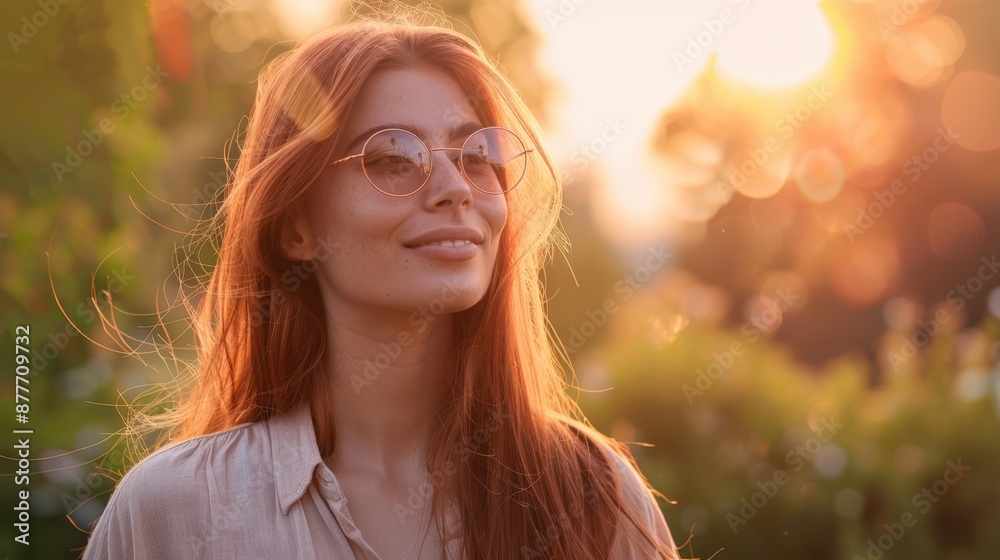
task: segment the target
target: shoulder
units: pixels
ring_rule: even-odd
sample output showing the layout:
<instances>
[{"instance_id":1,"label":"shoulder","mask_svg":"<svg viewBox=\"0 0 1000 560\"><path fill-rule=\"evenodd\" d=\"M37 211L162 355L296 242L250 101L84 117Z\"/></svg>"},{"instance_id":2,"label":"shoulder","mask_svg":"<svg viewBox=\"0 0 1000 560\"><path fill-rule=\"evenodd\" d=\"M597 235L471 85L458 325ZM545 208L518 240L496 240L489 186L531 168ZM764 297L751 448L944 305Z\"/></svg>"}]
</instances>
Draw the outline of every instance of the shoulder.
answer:
<instances>
[{"instance_id":1,"label":"shoulder","mask_svg":"<svg viewBox=\"0 0 1000 560\"><path fill-rule=\"evenodd\" d=\"M618 486L630 505L645 504L652 495L649 491L645 478L638 469L631 454L626 446L604 435L595 429L575 420L563 418L559 418L560 424L575 434L590 450L592 454L599 453L610 466L611 472Z\"/></svg>"},{"instance_id":2,"label":"shoulder","mask_svg":"<svg viewBox=\"0 0 1000 560\"><path fill-rule=\"evenodd\" d=\"M651 492L645 478L641 473L627 449L616 442L606 444L601 446L604 453L608 458L622 495L626 503L634 508L648 510L650 505L656 507L655 497Z\"/></svg>"},{"instance_id":3,"label":"shoulder","mask_svg":"<svg viewBox=\"0 0 1000 560\"><path fill-rule=\"evenodd\" d=\"M571 420L564 420L565 424L591 447L599 450L609 464L623 509L610 558L646 559L679 558L674 541L653 491L636 464L632 455L626 446L607 437L590 427ZM654 548L665 550L668 554L658 553ZM650 543L650 538L658 542Z\"/></svg>"},{"instance_id":4,"label":"shoulder","mask_svg":"<svg viewBox=\"0 0 1000 560\"><path fill-rule=\"evenodd\" d=\"M679 558L674 541L663 513L649 484L636 465L630 453L624 446L616 442L602 446L609 459L619 487L619 494L625 510L634 513L635 519L623 514L620 524L613 547L611 558ZM657 553L643 535L646 531L673 556L665 556Z\"/></svg>"},{"instance_id":5,"label":"shoulder","mask_svg":"<svg viewBox=\"0 0 1000 560\"><path fill-rule=\"evenodd\" d=\"M266 433L263 423L244 424L222 431L193 438L169 445L155 451L140 461L127 472L116 487L115 494L119 494L133 502L144 499L167 500L176 499L199 489L202 484L239 474L259 465L264 457L267 444L264 440Z\"/></svg>"},{"instance_id":6,"label":"shoulder","mask_svg":"<svg viewBox=\"0 0 1000 560\"><path fill-rule=\"evenodd\" d=\"M256 486L259 491L261 484L248 485L249 477L262 478L258 483L269 483L264 478L272 473L271 468L262 468L271 455L267 452L266 431L263 423L252 423L175 443L155 451L134 465L118 482L106 507L92 531L83 559L113 557L142 557L146 555L167 558L178 548L179 541L192 537L218 507L231 501L240 487Z\"/></svg>"}]
</instances>

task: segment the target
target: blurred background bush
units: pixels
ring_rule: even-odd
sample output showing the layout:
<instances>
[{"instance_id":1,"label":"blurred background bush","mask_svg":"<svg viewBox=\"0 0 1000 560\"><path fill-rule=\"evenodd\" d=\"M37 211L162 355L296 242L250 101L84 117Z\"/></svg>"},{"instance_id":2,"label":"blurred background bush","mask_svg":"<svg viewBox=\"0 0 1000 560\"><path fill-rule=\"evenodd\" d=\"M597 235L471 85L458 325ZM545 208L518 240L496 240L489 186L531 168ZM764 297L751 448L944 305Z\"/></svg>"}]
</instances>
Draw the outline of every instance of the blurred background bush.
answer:
<instances>
[{"instance_id":1,"label":"blurred background bush","mask_svg":"<svg viewBox=\"0 0 1000 560\"><path fill-rule=\"evenodd\" d=\"M1000 253L998 181L1000 138L1000 4L983 0L728 0L613 3L601 0L464 0L437 3L459 31L474 36L496 57L540 120L563 173L566 211L563 219L574 249L547 269L551 321L568 349L581 403L597 427L619 439L652 444L632 447L648 478L676 504L661 504L678 543L693 535L687 558L977 558L1000 558ZM150 335L151 314L171 291L171 254L225 180L223 150L251 108L258 69L297 39L366 6L334 0L151 0L145 3L16 1L0 6L2 92L0 151L0 267L4 364L13 364L14 328L31 325L34 374L30 377L32 452L30 548L14 543L15 462L3 460L1 554L11 558L75 558L106 501L123 452L105 438L122 426L115 404L136 397L144 385L166 380L166 367L116 355L90 300L91 281L114 297L119 324L139 339ZM12 372L0 387L0 434L16 429ZM6 436L3 456L14 457L14 437Z\"/></svg>"}]
</instances>

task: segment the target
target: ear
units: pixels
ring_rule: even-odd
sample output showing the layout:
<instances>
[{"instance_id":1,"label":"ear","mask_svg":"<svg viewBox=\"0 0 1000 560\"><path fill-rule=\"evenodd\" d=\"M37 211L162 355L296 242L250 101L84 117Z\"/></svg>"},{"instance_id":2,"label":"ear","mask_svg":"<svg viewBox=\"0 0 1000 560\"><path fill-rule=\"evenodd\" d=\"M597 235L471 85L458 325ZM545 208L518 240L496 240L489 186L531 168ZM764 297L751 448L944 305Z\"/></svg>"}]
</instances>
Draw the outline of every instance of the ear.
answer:
<instances>
[{"instance_id":1,"label":"ear","mask_svg":"<svg viewBox=\"0 0 1000 560\"><path fill-rule=\"evenodd\" d=\"M301 207L289 212L282 221L280 236L281 248L285 257L292 260L309 260L314 258L315 254L316 237L308 220L303 208Z\"/></svg>"}]
</instances>

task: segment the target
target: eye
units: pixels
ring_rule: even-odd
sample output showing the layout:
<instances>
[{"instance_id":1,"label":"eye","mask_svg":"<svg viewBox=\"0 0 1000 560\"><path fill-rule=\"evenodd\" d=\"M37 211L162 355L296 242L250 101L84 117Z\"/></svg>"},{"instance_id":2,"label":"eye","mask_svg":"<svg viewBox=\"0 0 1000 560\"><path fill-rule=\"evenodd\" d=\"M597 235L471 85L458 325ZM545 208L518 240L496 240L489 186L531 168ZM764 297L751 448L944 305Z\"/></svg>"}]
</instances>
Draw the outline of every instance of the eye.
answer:
<instances>
[{"instance_id":1,"label":"eye","mask_svg":"<svg viewBox=\"0 0 1000 560\"><path fill-rule=\"evenodd\" d=\"M365 166L392 165L407 163L411 164L414 163L411 157L397 152L380 152L369 155L365 160Z\"/></svg>"},{"instance_id":2,"label":"eye","mask_svg":"<svg viewBox=\"0 0 1000 560\"><path fill-rule=\"evenodd\" d=\"M462 164L467 173L472 173L481 174L494 172L494 162L489 151L483 145L479 145L466 148L462 155Z\"/></svg>"},{"instance_id":3,"label":"eye","mask_svg":"<svg viewBox=\"0 0 1000 560\"><path fill-rule=\"evenodd\" d=\"M463 164L468 167L475 166L491 166L493 162L490 159L486 154L479 153L463 154Z\"/></svg>"},{"instance_id":4,"label":"eye","mask_svg":"<svg viewBox=\"0 0 1000 560\"><path fill-rule=\"evenodd\" d=\"M412 156L397 152L380 152L369 155L364 161L365 169L370 173L384 174L405 173L410 173L419 165Z\"/></svg>"}]
</instances>

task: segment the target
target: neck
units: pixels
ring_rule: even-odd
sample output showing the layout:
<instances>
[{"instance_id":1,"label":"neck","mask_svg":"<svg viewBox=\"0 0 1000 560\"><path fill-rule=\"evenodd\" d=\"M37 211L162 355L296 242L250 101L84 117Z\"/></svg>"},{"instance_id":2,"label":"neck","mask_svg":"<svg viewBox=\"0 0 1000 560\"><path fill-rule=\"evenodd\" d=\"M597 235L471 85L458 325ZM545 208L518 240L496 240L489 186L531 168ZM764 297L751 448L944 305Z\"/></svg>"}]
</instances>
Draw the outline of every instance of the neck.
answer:
<instances>
[{"instance_id":1,"label":"neck","mask_svg":"<svg viewBox=\"0 0 1000 560\"><path fill-rule=\"evenodd\" d=\"M451 356L454 349L454 316L449 314L433 317L406 314L402 316L393 314L373 315L370 308L358 313L345 312L341 306L335 321L329 320L328 348L326 364L328 374L333 376L333 406L335 413L335 452L327 461L333 468L347 470L361 469L386 474L424 462L430 436L435 428L434 418L446 401L451 375Z\"/></svg>"}]
</instances>

